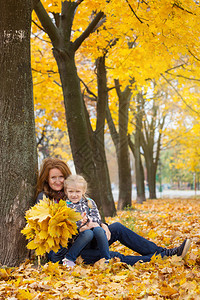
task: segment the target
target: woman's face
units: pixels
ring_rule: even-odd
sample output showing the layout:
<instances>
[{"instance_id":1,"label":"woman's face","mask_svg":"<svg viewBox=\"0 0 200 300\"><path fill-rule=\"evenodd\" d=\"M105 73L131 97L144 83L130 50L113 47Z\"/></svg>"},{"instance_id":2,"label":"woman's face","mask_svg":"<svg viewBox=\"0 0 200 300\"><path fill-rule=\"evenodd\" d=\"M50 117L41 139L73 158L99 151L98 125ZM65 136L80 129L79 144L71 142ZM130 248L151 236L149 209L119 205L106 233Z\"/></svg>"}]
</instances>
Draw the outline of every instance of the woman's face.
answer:
<instances>
[{"instance_id":1,"label":"woman's face","mask_svg":"<svg viewBox=\"0 0 200 300\"><path fill-rule=\"evenodd\" d=\"M50 186L52 190L57 191L59 191L63 189L64 185L64 178L65 180L64 176L61 171L57 168L54 168L49 171L49 176L48 180L49 186Z\"/></svg>"}]
</instances>

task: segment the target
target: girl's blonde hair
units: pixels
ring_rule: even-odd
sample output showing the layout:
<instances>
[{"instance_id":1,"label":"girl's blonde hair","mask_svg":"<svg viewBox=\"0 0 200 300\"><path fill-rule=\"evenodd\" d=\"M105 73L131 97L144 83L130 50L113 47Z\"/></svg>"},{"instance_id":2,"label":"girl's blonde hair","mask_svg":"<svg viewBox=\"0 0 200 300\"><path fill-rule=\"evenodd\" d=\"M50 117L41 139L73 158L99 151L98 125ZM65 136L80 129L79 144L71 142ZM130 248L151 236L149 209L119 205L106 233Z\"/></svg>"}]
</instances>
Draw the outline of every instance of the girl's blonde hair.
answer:
<instances>
[{"instance_id":1,"label":"girl's blonde hair","mask_svg":"<svg viewBox=\"0 0 200 300\"><path fill-rule=\"evenodd\" d=\"M71 185L75 185L75 186L80 184L81 185L82 185L84 191L84 195L86 193L87 189L87 183L83 176L79 175L70 175L66 178L68 179L65 179L64 184L64 191L69 185L73 184Z\"/></svg>"}]
</instances>

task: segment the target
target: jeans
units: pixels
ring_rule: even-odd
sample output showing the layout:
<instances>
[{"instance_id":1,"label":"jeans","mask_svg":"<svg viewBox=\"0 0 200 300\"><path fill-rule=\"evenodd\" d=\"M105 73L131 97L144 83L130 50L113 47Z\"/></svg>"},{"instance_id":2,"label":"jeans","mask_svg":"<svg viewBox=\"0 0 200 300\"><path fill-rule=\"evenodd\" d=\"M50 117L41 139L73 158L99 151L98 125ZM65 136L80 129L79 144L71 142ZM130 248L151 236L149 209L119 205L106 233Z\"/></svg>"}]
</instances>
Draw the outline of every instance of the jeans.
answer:
<instances>
[{"instance_id":1,"label":"jeans","mask_svg":"<svg viewBox=\"0 0 200 300\"><path fill-rule=\"evenodd\" d=\"M57 253L50 251L48 255L48 259L53 262L57 262L58 260L61 264L63 258L66 258L70 260L75 262L80 253L83 249L94 250L95 248L98 252L98 257L108 259L110 259L109 245L108 242L105 232L102 227L95 227L95 228L81 232L71 246L67 249L63 247L60 248Z\"/></svg>"},{"instance_id":2,"label":"jeans","mask_svg":"<svg viewBox=\"0 0 200 300\"><path fill-rule=\"evenodd\" d=\"M105 258L106 260L110 259L110 255L109 246L108 240L105 232L103 228L101 227L96 227L92 229L93 231L94 237L90 244L86 247L83 249L90 249L95 250L96 248L99 252L99 257L101 258Z\"/></svg>"},{"instance_id":3,"label":"jeans","mask_svg":"<svg viewBox=\"0 0 200 300\"><path fill-rule=\"evenodd\" d=\"M62 259L66 258L74 262L79 255L82 249L92 241L93 237L94 236L92 231L90 230L86 230L82 232L81 232L73 243L72 245L67 248L65 248L61 246L59 250L55 253L55 252L51 250L47 255L48 260L49 260L55 263L59 261L61 263L62 263Z\"/></svg>"},{"instance_id":4,"label":"jeans","mask_svg":"<svg viewBox=\"0 0 200 300\"><path fill-rule=\"evenodd\" d=\"M130 249L142 255L137 256L132 256L130 255L126 256L117 252L110 251L110 257L119 257L121 261L126 263L130 265L134 265L138 261L142 260L143 262L147 262L151 260L151 257L155 254L161 254L162 258L166 255L165 251L166 249L158 246L154 243L146 239L132 231L118 222L117 222L108 226L111 233L111 238L109 242L109 246L117 240ZM99 249L94 249L86 247L82 250L80 254L84 260L85 264L90 264L95 262L99 260L101 256Z\"/></svg>"}]
</instances>

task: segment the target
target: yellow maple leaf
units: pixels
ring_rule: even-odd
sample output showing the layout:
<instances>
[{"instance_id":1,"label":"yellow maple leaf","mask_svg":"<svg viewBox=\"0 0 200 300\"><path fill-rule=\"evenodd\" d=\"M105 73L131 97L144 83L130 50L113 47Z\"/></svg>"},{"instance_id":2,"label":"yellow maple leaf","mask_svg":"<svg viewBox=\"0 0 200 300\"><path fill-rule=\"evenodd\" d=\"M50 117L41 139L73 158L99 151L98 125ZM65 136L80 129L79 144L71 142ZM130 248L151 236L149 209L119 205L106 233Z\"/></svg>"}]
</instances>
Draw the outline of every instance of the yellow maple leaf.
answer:
<instances>
[{"instance_id":1,"label":"yellow maple leaf","mask_svg":"<svg viewBox=\"0 0 200 300\"><path fill-rule=\"evenodd\" d=\"M34 298L34 295L27 290L23 289L19 289L17 296L17 299L24 300L30 300Z\"/></svg>"},{"instance_id":2,"label":"yellow maple leaf","mask_svg":"<svg viewBox=\"0 0 200 300\"><path fill-rule=\"evenodd\" d=\"M62 200L59 201L59 203L55 203L47 198L46 197L42 200L26 212L26 216L27 224L21 232L25 235L27 239L31 239L27 246L28 249L35 249L37 255L42 255L46 252L48 252L51 250L57 252L61 245L67 248L68 239L77 233L77 227L76 222L82 218L80 213L78 213L67 207L66 202Z\"/></svg>"}]
</instances>

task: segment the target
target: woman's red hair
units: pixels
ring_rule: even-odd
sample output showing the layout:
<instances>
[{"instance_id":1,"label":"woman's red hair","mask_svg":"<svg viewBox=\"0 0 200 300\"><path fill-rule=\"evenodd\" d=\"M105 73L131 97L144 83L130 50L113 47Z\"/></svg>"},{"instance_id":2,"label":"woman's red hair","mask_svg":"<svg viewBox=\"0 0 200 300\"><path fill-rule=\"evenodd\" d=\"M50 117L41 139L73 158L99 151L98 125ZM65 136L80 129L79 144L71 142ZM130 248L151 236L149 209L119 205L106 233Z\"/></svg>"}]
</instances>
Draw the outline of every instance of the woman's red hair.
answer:
<instances>
[{"instance_id":1,"label":"woman's red hair","mask_svg":"<svg viewBox=\"0 0 200 300\"><path fill-rule=\"evenodd\" d=\"M50 170L56 168L60 170L63 175L65 179L71 174L71 172L67 164L63 161L57 158L47 158L43 160L43 161L38 179L37 184L37 188L36 195L37 197L40 192L44 192L46 196L50 198L51 199L55 198L56 194L56 192L51 189L48 183L49 175Z\"/></svg>"}]
</instances>

